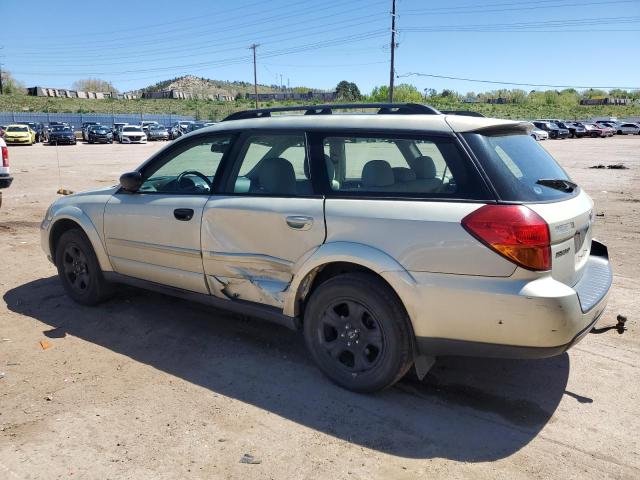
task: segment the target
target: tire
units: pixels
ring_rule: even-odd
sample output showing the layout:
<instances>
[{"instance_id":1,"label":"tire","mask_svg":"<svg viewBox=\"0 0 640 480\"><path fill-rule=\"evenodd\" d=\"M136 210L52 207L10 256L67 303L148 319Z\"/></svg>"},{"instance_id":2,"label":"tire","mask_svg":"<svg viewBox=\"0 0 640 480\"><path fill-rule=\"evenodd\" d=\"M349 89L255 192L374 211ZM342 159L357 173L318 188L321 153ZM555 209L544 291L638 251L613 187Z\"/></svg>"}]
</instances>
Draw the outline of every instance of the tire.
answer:
<instances>
[{"instance_id":1,"label":"tire","mask_svg":"<svg viewBox=\"0 0 640 480\"><path fill-rule=\"evenodd\" d=\"M105 280L94 251L89 240L84 232L79 229L71 229L62 234L56 246L55 257L58 274L65 291L75 302L85 305L97 305L113 295L113 286Z\"/></svg>"},{"instance_id":2,"label":"tire","mask_svg":"<svg viewBox=\"0 0 640 480\"><path fill-rule=\"evenodd\" d=\"M368 273L349 273L334 277L321 284L313 293L306 306L304 316L304 333L306 345L313 359L323 373L334 382L346 389L357 392L374 392L391 386L404 376L413 363L413 336L408 316L402 304L394 292L380 279Z\"/></svg>"}]
</instances>

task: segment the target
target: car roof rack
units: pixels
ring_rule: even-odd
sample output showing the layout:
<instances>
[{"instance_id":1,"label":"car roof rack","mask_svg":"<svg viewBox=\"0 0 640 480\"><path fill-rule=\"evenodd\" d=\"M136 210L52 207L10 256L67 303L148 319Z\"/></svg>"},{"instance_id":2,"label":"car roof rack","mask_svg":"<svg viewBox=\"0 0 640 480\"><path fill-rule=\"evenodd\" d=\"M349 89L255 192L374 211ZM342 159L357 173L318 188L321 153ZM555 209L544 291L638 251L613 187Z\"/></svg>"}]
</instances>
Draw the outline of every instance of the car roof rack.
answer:
<instances>
[{"instance_id":1,"label":"car roof rack","mask_svg":"<svg viewBox=\"0 0 640 480\"><path fill-rule=\"evenodd\" d=\"M476 117L486 117L482 113L473 111L463 110L443 110L440 112L444 114L455 115L465 116Z\"/></svg>"},{"instance_id":2,"label":"car roof rack","mask_svg":"<svg viewBox=\"0 0 640 480\"><path fill-rule=\"evenodd\" d=\"M332 114L334 110L347 109L378 109L377 114L419 114L436 115L441 113L436 109L426 105L411 103L351 103L347 104L332 104L318 105L296 106L288 106L248 110L232 113L222 121L256 118L271 117L271 114L277 112L284 112L303 111L305 115L321 115Z\"/></svg>"}]
</instances>

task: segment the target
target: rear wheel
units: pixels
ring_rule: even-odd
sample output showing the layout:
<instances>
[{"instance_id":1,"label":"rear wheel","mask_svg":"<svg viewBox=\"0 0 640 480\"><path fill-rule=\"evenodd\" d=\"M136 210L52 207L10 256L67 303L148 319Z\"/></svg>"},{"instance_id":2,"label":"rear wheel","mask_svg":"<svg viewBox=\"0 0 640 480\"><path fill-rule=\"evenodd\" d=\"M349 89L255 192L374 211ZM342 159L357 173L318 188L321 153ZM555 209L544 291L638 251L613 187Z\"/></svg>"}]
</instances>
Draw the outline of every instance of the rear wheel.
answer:
<instances>
[{"instance_id":1,"label":"rear wheel","mask_svg":"<svg viewBox=\"0 0 640 480\"><path fill-rule=\"evenodd\" d=\"M307 346L316 364L334 382L347 389L358 392L372 392L391 386L401 378L411 367L413 339L409 319L403 306L393 291L377 277L364 273L349 273L334 277L319 286L313 293L306 306L304 318L304 333Z\"/></svg>"},{"instance_id":2,"label":"rear wheel","mask_svg":"<svg viewBox=\"0 0 640 480\"><path fill-rule=\"evenodd\" d=\"M76 302L86 305L95 305L109 298L113 292L113 286L105 280L94 251L87 236L80 229L71 229L62 234L56 246L55 257L59 277L67 294Z\"/></svg>"}]
</instances>

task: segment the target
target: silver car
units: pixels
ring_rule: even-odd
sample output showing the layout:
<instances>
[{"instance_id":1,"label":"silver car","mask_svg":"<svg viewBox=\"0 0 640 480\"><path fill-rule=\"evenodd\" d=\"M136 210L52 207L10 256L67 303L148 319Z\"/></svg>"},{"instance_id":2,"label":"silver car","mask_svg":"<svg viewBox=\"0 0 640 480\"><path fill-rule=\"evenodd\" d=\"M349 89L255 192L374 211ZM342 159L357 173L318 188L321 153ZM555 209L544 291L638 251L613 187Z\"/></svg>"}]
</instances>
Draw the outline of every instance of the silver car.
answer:
<instances>
[{"instance_id":1,"label":"silver car","mask_svg":"<svg viewBox=\"0 0 640 480\"><path fill-rule=\"evenodd\" d=\"M424 376L439 355L533 358L559 355L584 337L602 315L613 279L606 246L593 239L593 201L530 136L530 123L442 114L427 106L407 104L373 104L376 114L331 114L338 106L289 107L236 113L216 125L186 135L161 150L133 172L122 174L119 185L63 197L51 205L41 225L42 249L58 269L60 280L68 295L79 303L93 305L111 296L115 284L135 285L259 317L303 332L311 356L328 377L345 388L366 393L391 386L414 365L419 376ZM302 110L306 115L274 115L281 110Z\"/></svg>"}]
</instances>

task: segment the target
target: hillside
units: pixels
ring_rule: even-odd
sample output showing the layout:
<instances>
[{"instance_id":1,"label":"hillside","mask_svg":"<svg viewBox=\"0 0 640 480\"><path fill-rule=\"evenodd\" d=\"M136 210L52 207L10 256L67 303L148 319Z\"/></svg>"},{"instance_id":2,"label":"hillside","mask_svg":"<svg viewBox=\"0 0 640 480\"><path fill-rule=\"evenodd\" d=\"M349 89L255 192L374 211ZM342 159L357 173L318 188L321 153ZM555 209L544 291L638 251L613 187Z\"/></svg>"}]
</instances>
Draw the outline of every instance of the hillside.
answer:
<instances>
[{"instance_id":1,"label":"hillside","mask_svg":"<svg viewBox=\"0 0 640 480\"><path fill-rule=\"evenodd\" d=\"M136 113L151 114L158 113L194 116L201 119L218 120L235 111L253 108L253 103L248 101L226 102L219 102L207 100L175 100L171 99L153 100L130 100L53 98L17 95L0 95L0 112L21 112L25 111L38 112L113 113ZM622 106L587 106L575 105L571 106L553 105L512 104L497 105L483 103L473 104L435 102L431 105L443 110L474 110L489 116L502 118L519 119L551 118L582 119L597 116L616 116L622 118L630 116L640 116L640 105ZM260 104L263 107L282 105L268 102Z\"/></svg>"},{"instance_id":2,"label":"hillside","mask_svg":"<svg viewBox=\"0 0 640 480\"><path fill-rule=\"evenodd\" d=\"M231 82L227 81L221 81L190 75L188 75L168 80L162 81L150 86L138 90L141 92L154 92L174 89L200 95L211 95L222 94L235 96L239 93L254 93L254 87L252 83L236 81ZM258 91L261 93L267 93L275 91L273 87L258 84Z\"/></svg>"}]
</instances>

